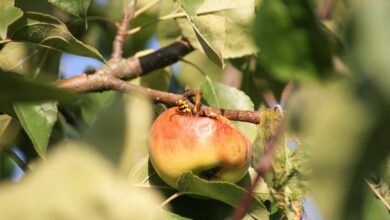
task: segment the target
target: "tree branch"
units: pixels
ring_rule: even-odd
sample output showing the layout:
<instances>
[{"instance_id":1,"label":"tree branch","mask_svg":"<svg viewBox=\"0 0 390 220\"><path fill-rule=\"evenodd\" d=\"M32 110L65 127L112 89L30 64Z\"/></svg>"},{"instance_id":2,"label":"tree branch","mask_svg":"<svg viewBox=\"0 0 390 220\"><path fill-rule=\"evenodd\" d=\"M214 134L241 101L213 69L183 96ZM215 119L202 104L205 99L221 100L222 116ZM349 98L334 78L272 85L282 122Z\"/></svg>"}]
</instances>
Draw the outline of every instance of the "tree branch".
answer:
<instances>
[{"instance_id":1,"label":"tree branch","mask_svg":"<svg viewBox=\"0 0 390 220\"><path fill-rule=\"evenodd\" d=\"M269 145L261 159L258 163L255 168L256 174L255 178L253 182L248 188L244 196L243 196L233 214L232 220L239 220L243 218L251 203L253 193L261 178L264 178L266 173L272 168L272 164L276 153L278 148L278 143L279 139L283 132L284 128L284 122L282 121L269 143Z\"/></svg>"},{"instance_id":2,"label":"tree branch","mask_svg":"<svg viewBox=\"0 0 390 220\"><path fill-rule=\"evenodd\" d=\"M143 75L145 75L157 69L171 65L192 51L194 50L186 40L180 40L155 52L139 57L132 57L125 59L111 59L108 63L91 74L83 73L70 78L60 80L55 82L54 85L60 88L69 89L76 92L86 92L110 90L114 90L127 93L141 93L150 98L155 102L165 103L171 105L176 105L176 101L183 96L180 95L151 89L131 84L125 81ZM218 109L203 105L201 110L211 114L213 113L221 115L231 120L248 122L258 124L260 119L260 113L256 111L247 111L223 109Z\"/></svg>"},{"instance_id":3,"label":"tree branch","mask_svg":"<svg viewBox=\"0 0 390 220\"><path fill-rule=\"evenodd\" d=\"M179 40L179 41L147 55L140 57L139 59L142 71L147 73L160 68L167 66L167 63L172 64L176 62L182 58L187 54L192 51L193 51L193 49L189 42L185 40Z\"/></svg>"},{"instance_id":4,"label":"tree branch","mask_svg":"<svg viewBox=\"0 0 390 220\"><path fill-rule=\"evenodd\" d=\"M330 17L337 2L337 0L325 0L321 3L320 4L318 8L317 7L316 15L319 20L325 20L329 18L331 18Z\"/></svg>"},{"instance_id":5,"label":"tree branch","mask_svg":"<svg viewBox=\"0 0 390 220\"><path fill-rule=\"evenodd\" d=\"M123 44L131 21L134 15L134 9L136 4L136 0L133 0L132 2L127 5L124 9L123 14L123 18L118 28L116 36L114 42L113 41L112 59L118 59L122 58L123 50Z\"/></svg>"},{"instance_id":6,"label":"tree branch","mask_svg":"<svg viewBox=\"0 0 390 220\"><path fill-rule=\"evenodd\" d=\"M17 155L14 151L15 150L9 149L4 149L4 152L8 154L11 158L12 156L13 161L25 172L30 171L31 169L28 163L27 163Z\"/></svg>"},{"instance_id":7,"label":"tree branch","mask_svg":"<svg viewBox=\"0 0 390 220\"><path fill-rule=\"evenodd\" d=\"M159 103L163 103L171 105L176 105L176 101L183 97L180 95L161 91L143 87L131 84L121 80L114 78L110 78L106 80L106 84L108 87L110 89L127 93L139 93L151 98L155 102ZM237 121L241 121L258 124L260 121L260 112L255 111L235 110L225 109L221 109L213 108L202 104L201 110L207 112L208 115L212 113L221 115L231 120Z\"/></svg>"}]
</instances>

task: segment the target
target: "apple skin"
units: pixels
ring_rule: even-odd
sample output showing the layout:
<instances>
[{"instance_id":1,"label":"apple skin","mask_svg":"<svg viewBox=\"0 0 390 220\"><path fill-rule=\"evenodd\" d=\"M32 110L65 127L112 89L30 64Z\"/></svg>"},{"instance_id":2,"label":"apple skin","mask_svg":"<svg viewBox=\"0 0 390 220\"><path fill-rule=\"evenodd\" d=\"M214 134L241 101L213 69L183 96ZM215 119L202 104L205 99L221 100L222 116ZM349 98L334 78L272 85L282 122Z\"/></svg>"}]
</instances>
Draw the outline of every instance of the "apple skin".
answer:
<instances>
[{"instance_id":1,"label":"apple skin","mask_svg":"<svg viewBox=\"0 0 390 220\"><path fill-rule=\"evenodd\" d=\"M250 142L225 118L221 120L203 117L179 114L177 107L173 107L162 113L155 121L152 126L149 147L149 151L151 162L157 173L166 183L172 187L177 189L176 183L181 174L186 171L191 171L202 178L210 180L220 180L234 183L239 181L246 174L252 158L252 147Z\"/></svg>"}]
</instances>

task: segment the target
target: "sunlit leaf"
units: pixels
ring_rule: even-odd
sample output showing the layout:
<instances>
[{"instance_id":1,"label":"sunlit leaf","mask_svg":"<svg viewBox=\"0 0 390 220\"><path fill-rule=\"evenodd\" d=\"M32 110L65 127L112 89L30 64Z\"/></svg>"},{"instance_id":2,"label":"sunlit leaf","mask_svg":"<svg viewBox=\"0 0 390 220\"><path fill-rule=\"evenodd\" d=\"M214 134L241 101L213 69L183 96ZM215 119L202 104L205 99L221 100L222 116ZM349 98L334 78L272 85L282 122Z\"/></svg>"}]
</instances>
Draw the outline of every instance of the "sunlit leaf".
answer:
<instances>
[{"instance_id":1,"label":"sunlit leaf","mask_svg":"<svg viewBox=\"0 0 390 220\"><path fill-rule=\"evenodd\" d=\"M58 50L72 54L91 57L102 61L104 60L101 54L93 47L85 44L75 38L69 31L64 23L57 19L48 15L32 12L26 12L23 16L10 26L9 31L9 36L12 40L32 43Z\"/></svg>"},{"instance_id":2,"label":"sunlit leaf","mask_svg":"<svg viewBox=\"0 0 390 220\"><path fill-rule=\"evenodd\" d=\"M44 157L47 149L53 126L57 120L57 114L58 110L57 107L57 103L53 102L47 102L45 103L28 103L30 104L21 103L15 104L14 109L19 120L21 125L30 138L33 144L35 149L39 156Z\"/></svg>"},{"instance_id":3,"label":"sunlit leaf","mask_svg":"<svg viewBox=\"0 0 390 220\"><path fill-rule=\"evenodd\" d=\"M34 44L13 42L5 45L3 49L0 52L0 68L5 71L17 73L25 75L34 79L38 74L42 74L56 76L58 75L59 65L61 53L58 51L39 46Z\"/></svg>"},{"instance_id":4,"label":"sunlit leaf","mask_svg":"<svg viewBox=\"0 0 390 220\"><path fill-rule=\"evenodd\" d=\"M0 3L0 39L6 39L7 35L7 30L8 26L17 20L23 13L19 8L15 7L13 7L13 1L8 1L10 2L5 1Z\"/></svg>"},{"instance_id":5,"label":"sunlit leaf","mask_svg":"<svg viewBox=\"0 0 390 220\"><path fill-rule=\"evenodd\" d=\"M202 48L208 57L221 67L224 65L224 59L239 57L255 53L257 49L251 37L251 23L254 16L255 2L251 0L247 1L236 1L232 0L226 1L187 1L183 0L178 2L187 14L188 22L183 21L183 19L177 19L179 24L182 29L184 35L190 40L194 47L200 49ZM192 26L193 31L187 27Z\"/></svg>"},{"instance_id":6,"label":"sunlit leaf","mask_svg":"<svg viewBox=\"0 0 390 220\"><path fill-rule=\"evenodd\" d=\"M192 195L203 196L209 198L215 199L223 202L234 207L236 207L241 199L245 192L245 189L233 184L225 182L215 181L207 181L200 178L196 176L189 172L184 172L180 177L177 183L178 189L180 193ZM266 207L260 199L254 196L249 210L251 212L260 209L264 209L266 212Z\"/></svg>"},{"instance_id":7,"label":"sunlit leaf","mask_svg":"<svg viewBox=\"0 0 390 220\"><path fill-rule=\"evenodd\" d=\"M10 147L13 143L20 130L20 126L16 119L8 115L2 114L4 115L0 115L0 149L4 147Z\"/></svg>"},{"instance_id":8,"label":"sunlit leaf","mask_svg":"<svg viewBox=\"0 0 390 220\"><path fill-rule=\"evenodd\" d=\"M188 21L192 25L193 31L200 45L200 47L209 58L217 65L222 68L224 67L224 61L222 55L224 44L225 38L224 40L225 35L224 30L225 20L222 16L214 15L210 15L206 17L189 18L189 21L181 20L179 23L180 26L186 26ZM210 22L211 19L215 25L212 27L205 25L202 26L201 24L208 23ZM217 31L214 35L212 31L211 33L211 28Z\"/></svg>"},{"instance_id":9,"label":"sunlit leaf","mask_svg":"<svg viewBox=\"0 0 390 220\"><path fill-rule=\"evenodd\" d=\"M88 7L90 3L91 0L48 0L49 2L67 12L73 15L78 16L86 15L87 13Z\"/></svg>"},{"instance_id":10,"label":"sunlit leaf","mask_svg":"<svg viewBox=\"0 0 390 220\"><path fill-rule=\"evenodd\" d=\"M207 81L201 85L202 96L210 106L220 108L230 109L245 110L254 110L254 105L250 99L246 94L239 90L235 88L231 87L212 81ZM250 123L242 122L232 122L252 143L254 141L257 135L257 129L256 125Z\"/></svg>"}]
</instances>

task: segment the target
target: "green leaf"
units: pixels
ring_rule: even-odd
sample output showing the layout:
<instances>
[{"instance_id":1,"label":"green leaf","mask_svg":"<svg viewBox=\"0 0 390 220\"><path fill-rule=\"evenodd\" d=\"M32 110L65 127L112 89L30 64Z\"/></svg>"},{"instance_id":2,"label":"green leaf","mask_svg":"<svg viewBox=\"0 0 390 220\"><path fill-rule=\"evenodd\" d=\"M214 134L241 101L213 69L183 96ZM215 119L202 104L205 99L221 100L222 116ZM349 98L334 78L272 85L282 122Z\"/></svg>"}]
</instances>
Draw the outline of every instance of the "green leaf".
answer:
<instances>
[{"instance_id":1,"label":"green leaf","mask_svg":"<svg viewBox=\"0 0 390 220\"><path fill-rule=\"evenodd\" d=\"M237 207L240 200L245 193L245 189L231 183L219 181L207 181L200 178L196 176L190 172L184 172L180 177L177 183L178 189L180 193L185 194L191 195L202 196L209 198L215 199L223 202L233 207ZM253 197L250 208L249 207L249 212L253 212L256 210L261 209L266 210L266 208L262 201L257 197Z\"/></svg>"},{"instance_id":2,"label":"green leaf","mask_svg":"<svg viewBox=\"0 0 390 220\"><path fill-rule=\"evenodd\" d=\"M15 102L27 102L42 101L55 100L60 102L64 104L70 104L78 97L74 94L68 91L60 89L47 85L24 79L21 75L9 73L7 73L0 71L0 106L8 106Z\"/></svg>"},{"instance_id":3,"label":"green leaf","mask_svg":"<svg viewBox=\"0 0 390 220\"><path fill-rule=\"evenodd\" d=\"M202 49L207 56L217 65L222 68L224 68L224 61L222 55L224 44L225 39L225 34L224 30L225 20L223 17L216 15L210 15L206 17L202 17L192 18L188 17L190 24L191 24L196 37L201 47L197 49ZM210 22L216 25L211 27L206 25L201 25L209 22ZM180 26L187 25L185 20L179 23ZM212 29L216 30L214 33ZM192 40L190 37L190 41Z\"/></svg>"},{"instance_id":4,"label":"green leaf","mask_svg":"<svg viewBox=\"0 0 390 220\"><path fill-rule=\"evenodd\" d=\"M367 195L366 196L365 203L363 207L364 209L364 215L363 219L371 219L384 220L389 219L389 210L387 210L383 204L381 204L380 200L379 200L370 192L366 192Z\"/></svg>"},{"instance_id":5,"label":"green leaf","mask_svg":"<svg viewBox=\"0 0 390 220\"><path fill-rule=\"evenodd\" d=\"M85 16L87 13L88 8L91 0L48 0L50 3L73 15L78 16Z\"/></svg>"},{"instance_id":6,"label":"green leaf","mask_svg":"<svg viewBox=\"0 0 390 220\"><path fill-rule=\"evenodd\" d=\"M64 23L57 19L48 15L32 12L26 12L20 19L10 26L9 31L9 37L13 40L27 42L50 48L77 55L91 57L103 61L105 60L100 53L94 48L76 39L69 31Z\"/></svg>"},{"instance_id":7,"label":"green leaf","mask_svg":"<svg viewBox=\"0 0 390 220\"><path fill-rule=\"evenodd\" d=\"M5 45L3 49L0 52L0 68L4 70L4 71L17 73L25 75L31 78L35 78L38 74L57 76L58 74L61 52L32 44L26 43L11 42Z\"/></svg>"},{"instance_id":8,"label":"green leaf","mask_svg":"<svg viewBox=\"0 0 390 220\"><path fill-rule=\"evenodd\" d=\"M201 85L202 97L206 100L207 104L213 107L220 108L242 110L254 110L254 105L248 96L243 92L235 88L223 85L223 84L209 80ZM257 126L251 123L241 122L231 122L252 142L256 139L257 133Z\"/></svg>"},{"instance_id":9,"label":"green leaf","mask_svg":"<svg viewBox=\"0 0 390 220\"><path fill-rule=\"evenodd\" d=\"M188 86L193 89L200 89L200 87L205 81L205 75L215 81L220 81L223 75L223 69L215 65L215 63L213 62L199 50L195 50L185 57L187 62L181 62L179 68L178 74L175 74L175 78L182 89Z\"/></svg>"},{"instance_id":10,"label":"green leaf","mask_svg":"<svg viewBox=\"0 0 390 220\"><path fill-rule=\"evenodd\" d=\"M215 0L205 1L192 1L183 0L178 1L186 13L188 23L182 19L177 19L184 35L190 40L195 48L202 49L211 60L221 67L224 65L224 59L240 57L255 53L257 49L251 37L251 26L255 10L255 2L252 0L239 0L219 1ZM193 31L188 27L192 27Z\"/></svg>"},{"instance_id":11,"label":"green leaf","mask_svg":"<svg viewBox=\"0 0 390 220\"><path fill-rule=\"evenodd\" d=\"M176 40L180 38L181 32L180 28L175 20L171 19L166 19L168 20L163 20L158 23L157 27L156 36L160 46L162 47L166 46ZM161 17L165 16L174 11L174 7L177 6L176 2L171 0L161 0L159 13L159 17Z\"/></svg>"},{"instance_id":12,"label":"green leaf","mask_svg":"<svg viewBox=\"0 0 390 220\"><path fill-rule=\"evenodd\" d=\"M166 215L169 220L191 220L191 218L187 218L171 212L163 211L165 215Z\"/></svg>"},{"instance_id":13,"label":"green leaf","mask_svg":"<svg viewBox=\"0 0 390 220\"><path fill-rule=\"evenodd\" d=\"M15 112L23 128L30 138L33 144L36 151L40 157L44 158L48 145L49 139L51 135L52 129L54 125L57 120L57 114L58 110L57 107L57 103L53 102L48 102L44 103L38 103L34 104L30 103L29 104L23 103L19 103L14 105Z\"/></svg>"},{"instance_id":14,"label":"green leaf","mask_svg":"<svg viewBox=\"0 0 390 220\"><path fill-rule=\"evenodd\" d=\"M261 52L260 60L267 64L276 77L283 80L316 80L324 77L330 71L331 63L331 48L325 36L325 32L321 30L313 12L309 4L306 0L293 0L289 1L277 0L264 0L256 16L254 34L256 42L259 47Z\"/></svg>"},{"instance_id":15,"label":"green leaf","mask_svg":"<svg viewBox=\"0 0 390 220\"><path fill-rule=\"evenodd\" d=\"M0 150L4 147L9 147L12 145L16 138L19 132L20 128L20 126L18 122L12 117L8 115L2 114L4 115L0 115Z\"/></svg>"},{"instance_id":16,"label":"green leaf","mask_svg":"<svg viewBox=\"0 0 390 220\"><path fill-rule=\"evenodd\" d=\"M128 174L128 179L131 184L149 187L152 188L156 188L160 190L164 191L164 193L168 195L173 194L176 190L167 185L157 174L152 165L150 161L148 156L146 156L138 161L138 162L134 164Z\"/></svg>"},{"instance_id":17,"label":"green leaf","mask_svg":"<svg viewBox=\"0 0 390 220\"><path fill-rule=\"evenodd\" d=\"M15 7L13 7L13 3L9 4L0 3L0 39L6 39L7 37L7 30L8 26L14 22L20 17L21 17L23 13L19 8Z\"/></svg>"}]
</instances>

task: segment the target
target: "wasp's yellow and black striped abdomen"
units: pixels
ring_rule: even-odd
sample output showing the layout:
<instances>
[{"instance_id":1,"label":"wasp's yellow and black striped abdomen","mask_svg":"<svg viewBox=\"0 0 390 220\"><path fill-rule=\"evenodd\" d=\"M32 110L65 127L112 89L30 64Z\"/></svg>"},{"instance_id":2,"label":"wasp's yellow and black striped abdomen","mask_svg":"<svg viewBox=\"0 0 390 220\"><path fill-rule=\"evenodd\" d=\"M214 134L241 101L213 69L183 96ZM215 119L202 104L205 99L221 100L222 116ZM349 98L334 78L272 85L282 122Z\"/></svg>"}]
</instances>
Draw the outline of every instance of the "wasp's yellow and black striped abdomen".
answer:
<instances>
[{"instance_id":1,"label":"wasp's yellow and black striped abdomen","mask_svg":"<svg viewBox=\"0 0 390 220\"><path fill-rule=\"evenodd\" d=\"M192 111L188 104L186 100L182 98L183 99L178 99L176 102L176 104L178 108L179 113L182 114L188 115L192 115Z\"/></svg>"}]
</instances>

